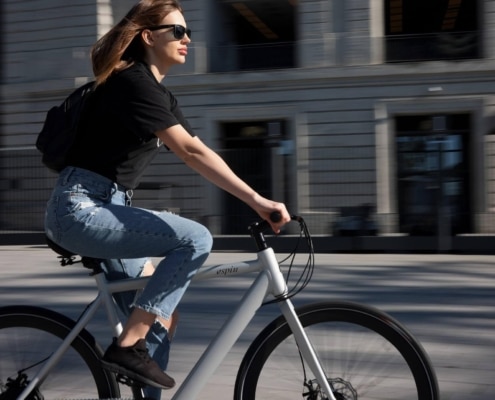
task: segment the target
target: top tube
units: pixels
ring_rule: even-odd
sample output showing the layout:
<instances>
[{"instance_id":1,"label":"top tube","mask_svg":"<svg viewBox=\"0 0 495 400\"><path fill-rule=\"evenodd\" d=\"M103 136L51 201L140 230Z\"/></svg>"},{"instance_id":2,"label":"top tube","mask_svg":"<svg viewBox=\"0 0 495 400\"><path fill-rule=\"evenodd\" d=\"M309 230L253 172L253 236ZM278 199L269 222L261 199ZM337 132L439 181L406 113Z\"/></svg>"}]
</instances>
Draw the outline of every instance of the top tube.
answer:
<instances>
[{"instance_id":1,"label":"top tube","mask_svg":"<svg viewBox=\"0 0 495 400\"><path fill-rule=\"evenodd\" d=\"M220 264L221 265L208 266L200 268L193 278L193 281L198 281L216 278L226 278L237 275L245 274L253 272L257 272L261 270L261 261L258 259L243 262ZM132 290L138 290L143 288L151 277L146 275L146 277L130 278L114 281L107 282L107 288L110 293L114 293Z\"/></svg>"}]
</instances>

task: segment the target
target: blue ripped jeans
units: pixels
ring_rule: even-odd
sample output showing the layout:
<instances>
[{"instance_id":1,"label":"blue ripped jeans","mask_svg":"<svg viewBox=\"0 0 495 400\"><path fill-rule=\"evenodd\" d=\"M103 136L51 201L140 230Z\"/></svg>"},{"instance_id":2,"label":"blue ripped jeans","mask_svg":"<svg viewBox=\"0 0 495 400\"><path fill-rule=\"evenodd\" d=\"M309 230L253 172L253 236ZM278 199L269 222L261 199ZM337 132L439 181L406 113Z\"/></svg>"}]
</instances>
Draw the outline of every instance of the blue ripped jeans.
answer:
<instances>
[{"instance_id":1,"label":"blue ripped jeans","mask_svg":"<svg viewBox=\"0 0 495 400\"><path fill-rule=\"evenodd\" d=\"M45 220L46 235L57 244L75 253L104 260L103 267L109 280L113 280L140 276L148 257L163 257L156 267L152 278L140 294L126 292L115 296L120 307L127 315L134 306L169 320L194 275L204 262L211 251L212 241L211 235L205 227L195 222L168 212L158 212L128 206L125 189L106 178L81 168L67 167L60 174L56 185L48 202ZM164 371L167 367L169 347L168 331L156 321L146 338L150 355L159 363ZM160 390L153 388L147 388L147 397L160 399Z\"/></svg>"}]
</instances>

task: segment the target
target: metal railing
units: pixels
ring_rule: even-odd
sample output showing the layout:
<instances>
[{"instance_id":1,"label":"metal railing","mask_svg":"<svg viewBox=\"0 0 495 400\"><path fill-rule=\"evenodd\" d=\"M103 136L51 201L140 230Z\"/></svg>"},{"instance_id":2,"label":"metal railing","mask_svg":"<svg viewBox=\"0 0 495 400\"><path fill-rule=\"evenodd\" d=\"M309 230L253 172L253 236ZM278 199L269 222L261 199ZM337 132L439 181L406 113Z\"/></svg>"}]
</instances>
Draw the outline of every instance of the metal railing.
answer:
<instances>
[{"instance_id":1,"label":"metal railing","mask_svg":"<svg viewBox=\"0 0 495 400\"><path fill-rule=\"evenodd\" d=\"M312 208L295 210L305 218L314 235L344 240L361 248L366 247L366 243L381 240L380 248L386 249L388 245L383 240L388 238L390 244L406 238L414 238L419 243L428 240L440 249L449 250L456 246L456 240L462 239L473 243L483 237L492 237L495 233L495 213L487 213L470 217L476 222L472 224L483 228L478 231L454 233L448 231L442 226L431 226L420 234L412 232L403 232L398 228L399 215L377 214L373 204L351 204L352 196L348 196L350 205L343 207L332 207L330 202L336 200L327 198L324 204L315 204ZM31 232L42 233L45 207L57 176L42 165L40 155L34 147L0 149L0 233L4 235ZM136 205L163 204L164 200L173 201L174 211L188 209L190 200L182 198L183 189L170 184L154 185L148 182L141 190L148 192L145 196L137 197L138 201ZM210 224L215 234L222 235L221 228L223 219L241 217L234 215L227 215L221 213L216 215L195 215L191 216L208 225ZM242 229L237 235L245 235L246 231ZM367 242L359 241L355 238L366 238ZM236 171L242 176L244 171Z\"/></svg>"},{"instance_id":2,"label":"metal railing","mask_svg":"<svg viewBox=\"0 0 495 400\"><path fill-rule=\"evenodd\" d=\"M385 61L390 63L397 62L429 61L438 60L451 60L474 59L480 58L482 46L480 38L480 33L477 31L469 31L465 32L443 32L419 34L412 34L390 35L385 38L385 42L386 54Z\"/></svg>"}]
</instances>

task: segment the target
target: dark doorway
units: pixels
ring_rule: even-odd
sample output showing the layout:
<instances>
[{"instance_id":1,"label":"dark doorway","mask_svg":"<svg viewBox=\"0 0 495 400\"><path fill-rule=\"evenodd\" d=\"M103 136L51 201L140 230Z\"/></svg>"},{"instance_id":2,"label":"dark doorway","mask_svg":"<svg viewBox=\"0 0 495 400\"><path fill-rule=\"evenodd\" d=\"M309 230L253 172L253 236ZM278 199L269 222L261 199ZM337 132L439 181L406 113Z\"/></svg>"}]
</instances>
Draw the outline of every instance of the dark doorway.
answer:
<instances>
[{"instance_id":1,"label":"dark doorway","mask_svg":"<svg viewBox=\"0 0 495 400\"><path fill-rule=\"evenodd\" d=\"M469 114L449 115L404 116L396 118L396 130L398 185L398 202L400 231L412 235L453 235L472 231L471 215L469 169L469 142L471 119Z\"/></svg>"},{"instance_id":2,"label":"dark doorway","mask_svg":"<svg viewBox=\"0 0 495 400\"><path fill-rule=\"evenodd\" d=\"M277 197L278 200L283 201L284 194L279 192L285 190L284 179L279 179L285 175L284 158L278 154L277 150L285 134L287 124L282 120L229 122L221 125L223 137L223 157L235 172L261 195L270 198ZM252 209L236 198L226 193L223 202L222 234L246 234L249 224L260 219Z\"/></svg>"}]
</instances>

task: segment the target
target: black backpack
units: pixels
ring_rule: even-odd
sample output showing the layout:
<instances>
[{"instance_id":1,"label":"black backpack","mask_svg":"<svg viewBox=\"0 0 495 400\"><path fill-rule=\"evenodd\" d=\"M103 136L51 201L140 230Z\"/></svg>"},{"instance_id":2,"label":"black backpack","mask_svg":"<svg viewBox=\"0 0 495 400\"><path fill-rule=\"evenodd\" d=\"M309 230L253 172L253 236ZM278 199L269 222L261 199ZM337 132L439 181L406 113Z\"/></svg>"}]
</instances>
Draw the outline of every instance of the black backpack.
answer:
<instances>
[{"instance_id":1,"label":"black backpack","mask_svg":"<svg viewBox=\"0 0 495 400\"><path fill-rule=\"evenodd\" d=\"M42 154L42 162L50 169L54 171L59 172L68 165L67 157L74 142L89 99L94 91L95 86L95 82L91 81L78 88L67 97L61 105L53 107L48 111L43 127L36 140L36 147Z\"/></svg>"}]
</instances>

